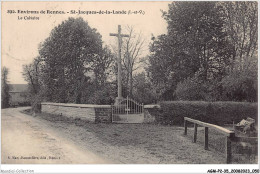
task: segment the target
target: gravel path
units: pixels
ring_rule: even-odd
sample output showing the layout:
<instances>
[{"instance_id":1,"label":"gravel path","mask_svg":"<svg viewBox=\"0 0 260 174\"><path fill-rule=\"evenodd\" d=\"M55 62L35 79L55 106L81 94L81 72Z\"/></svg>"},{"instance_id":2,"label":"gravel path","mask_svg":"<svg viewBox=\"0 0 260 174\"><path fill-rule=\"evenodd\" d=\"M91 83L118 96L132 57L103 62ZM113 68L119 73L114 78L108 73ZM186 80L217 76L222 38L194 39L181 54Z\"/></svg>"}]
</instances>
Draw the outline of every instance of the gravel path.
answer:
<instances>
[{"instance_id":1,"label":"gravel path","mask_svg":"<svg viewBox=\"0 0 260 174\"><path fill-rule=\"evenodd\" d=\"M20 113L19 111L25 108L15 108L10 109L1 109L2 114L1 118L2 124L2 142L1 140L2 153L1 158L2 164L74 164L85 164L108 163L113 163L106 159L100 157L89 150L85 148L83 149L74 142L66 135L61 136L55 131L59 131L59 128L52 128L48 122L44 120Z\"/></svg>"}]
</instances>

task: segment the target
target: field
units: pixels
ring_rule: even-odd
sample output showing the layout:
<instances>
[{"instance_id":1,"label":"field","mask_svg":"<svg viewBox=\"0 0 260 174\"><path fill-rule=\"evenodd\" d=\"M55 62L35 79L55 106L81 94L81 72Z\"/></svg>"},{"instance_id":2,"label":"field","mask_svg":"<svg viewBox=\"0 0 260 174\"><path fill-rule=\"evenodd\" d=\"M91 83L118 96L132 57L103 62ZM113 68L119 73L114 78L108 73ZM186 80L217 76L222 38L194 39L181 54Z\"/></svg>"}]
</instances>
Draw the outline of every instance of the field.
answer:
<instances>
[{"instance_id":1,"label":"field","mask_svg":"<svg viewBox=\"0 0 260 174\"><path fill-rule=\"evenodd\" d=\"M93 152L103 156L104 158L108 158L116 163L139 164L218 164L225 163L225 158L224 151L225 147L224 142L225 138L221 134L213 133L210 129L209 140L210 146L208 151L204 150L203 145L203 128L198 129L198 143L192 143L192 137L193 133L192 128L188 129L188 136L183 136L183 127L148 124L93 124L79 119L75 120L61 116L46 114L42 113L37 115L41 119L47 121L50 126L59 129L59 131L63 136L64 134L70 138L80 146L86 147L92 150Z\"/></svg>"}]
</instances>

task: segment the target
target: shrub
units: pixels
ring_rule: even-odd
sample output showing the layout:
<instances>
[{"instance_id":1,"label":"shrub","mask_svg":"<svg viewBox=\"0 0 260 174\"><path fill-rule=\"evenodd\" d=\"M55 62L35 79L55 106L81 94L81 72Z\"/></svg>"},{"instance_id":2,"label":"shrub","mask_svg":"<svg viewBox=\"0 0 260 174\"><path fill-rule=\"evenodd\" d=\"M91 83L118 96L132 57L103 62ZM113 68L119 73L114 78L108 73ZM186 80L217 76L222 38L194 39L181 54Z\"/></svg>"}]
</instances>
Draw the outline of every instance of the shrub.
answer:
<instances>
[{"instance_id":1,"label":"shrub","mask_svg":"<svg viewBox=\"0 0 260 174\"><path fill-rule=\"evenodd\" d=\"M84 89L83 89L82 93L81 102L79 103L92 104L102 104L100 105L106 104L111 105L109 104L114 103L114 98L115 100L117 90L115 87L115 85L107 83L108 84L105 84L101 87L96 86L98 85L92 84L91 84Z\"/></svg>"},{"instance_id":2,"label":"shrub","mask_svg":"<svg viewBox=\"0 0 260 174\"><path fill-rule=\"evenodd\" d=\"M100 89L102 90L97 90L91 95L90 96L88 99L88 103L97 104L109 104L114 103L114 98L107 89Z\"/></svg>"},{"instance_id":3,"label":"shrub","mask_svg":"<svg viewBox=\"0 0 260 174\"><path fill-rule=\"evenodd\" d=\"M257 120L257 103L237 102L215 102L193 101L173 101L169 102L160 102L161 108L161 113L156 120L163 124L178 125L183 125L184 117L187 117L206 122L219 125L230 124L234 122L237 123L244 118L250 117Z\"/></svg>"},{"instance_id":4,"label":"shrub","mask_svg":"<svg viewBox=\"0 0 260 174\"><path fill-rule=\"evenodd\" d=\"M177 100L197 101L201 100L202 101L213 101L222 100L221 92L222 88L222 87L217 78L216 79L212 79L209 81L204 81L200 78L198 74L194 74L196 75L193 77L189 77L183 81L178 83L175 91L174 92L174 96L175 96Z\"/></svg>"},{"instance_id":5,"label":"shrub","mask_svg":"<svg viewBox=\"0 0 260 174\"><path fill-rule=\"evenodd\" d=\"M243 101L256 102L257 100L258 76L257 74L258 70L257 61L258 63L258 58L253 56L254 57L247 57L242 64L242 67L240 64L236 64L235 67L232 72L230 72L228 76L224 77L221 82L221 83L223 87L223 95L228 99L226 100L239 101Z\"/></svg>"},{"instance_id":6,"label":"shrub","mask_svg":"<svg viewBox=\"0 0 260 174\"><path fill-rule=\"evenodd\" d=\"M228 100L239 101L245 101L256 102L257 100L257 73L255 74L251 73L251 74L244 70L245 71L231 73L230 75L223 78L222 82L221 82L223 86L223 93Z\"/></svg>"},{"instance_id":7,"label":"shrub","mask_svg":"<svg viewBox=\"0 0 260 174\"><path fill-rule=\"evenodd\" d=\"M179 82L175 91L175 94L178 100L206 100L207 92L207 85L201 81L199 81L197 77L194 77L190 78L190 77L181 82Z\"/></svg>"}]
</instances>

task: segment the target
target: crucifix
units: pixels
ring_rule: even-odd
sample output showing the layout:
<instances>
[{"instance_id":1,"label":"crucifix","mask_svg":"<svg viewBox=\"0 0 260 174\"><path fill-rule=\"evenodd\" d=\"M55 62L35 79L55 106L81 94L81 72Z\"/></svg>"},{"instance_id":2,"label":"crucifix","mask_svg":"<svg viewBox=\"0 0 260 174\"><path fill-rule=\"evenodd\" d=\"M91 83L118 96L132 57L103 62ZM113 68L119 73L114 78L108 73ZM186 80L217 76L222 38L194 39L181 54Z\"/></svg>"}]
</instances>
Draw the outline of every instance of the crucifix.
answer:
<instances>
[{"instance_id":1,"label":"crucifix","mask_svg":"<svg viewBox=\"0 0 260 174\"><path fill-rule=\"evenodd\" d=\"M123 34L121 34L121 25L118 25L118 32L117 34L111 33L110 32L110 36L116 36L118 39L118 57L117 61L118 67L118 97L116 99L115 104L119 104L119 102L123 99L122 96L122 80L121 73L122 75L121 54L122 38L123 37L129 37L129 35Z\"/></svg>"}]
</instances>

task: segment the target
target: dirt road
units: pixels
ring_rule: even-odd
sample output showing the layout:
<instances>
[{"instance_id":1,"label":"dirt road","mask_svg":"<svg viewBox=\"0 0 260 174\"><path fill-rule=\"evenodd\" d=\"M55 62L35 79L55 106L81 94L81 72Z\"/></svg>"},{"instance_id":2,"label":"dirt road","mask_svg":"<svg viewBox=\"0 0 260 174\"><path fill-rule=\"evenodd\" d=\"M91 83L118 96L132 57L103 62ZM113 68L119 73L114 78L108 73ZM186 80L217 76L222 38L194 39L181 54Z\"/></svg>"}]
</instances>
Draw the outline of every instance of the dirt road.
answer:
<instances>
[{"instance_id":1,"label":"dirt road","mask_svg":"<svg viewBox=\"0 0 260 174\"><path fill-rule=\"evenodd\" d=\"M9 109L2 109L2 154L1 159L3 164L74 164L72 163L79 164L114 163L113 162L96 155L87 149L76 145L76 142L72 142L65 134L63 137L57 134L53 128L47 122L36 117L29 116L19 112L25 108L11 108Z\"/></svg>"},{"instance_id":2,"label":"dirt road","mask_svg":"<svg viewBox=\"0 0 260 174\"><path fill-rule=\"evenodd\" d=\"M11 164L19 163L28 164L34 163L43 164L49 163L56 164L87 164L92 163L99 164L104 163L109 164L113 163L120 164L216 164L225 163L225 158L214 150L206 151L199 143L192 143L191 138L183 136L183 128L179 127L165 126L149 124L98 124L88 123L81 120L75 120L67 118L63 116L57 116L45 114L39 114L35 117L21 113L24 108L16 108L14 109L6 109L2 110L2 163Z\"/></svg>"}]
</instances>

